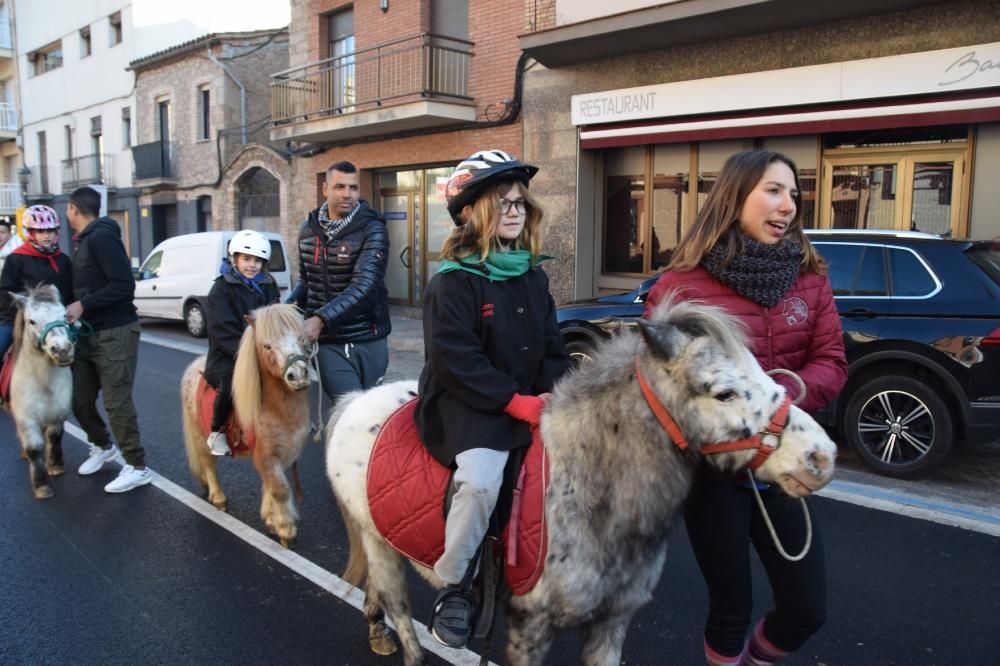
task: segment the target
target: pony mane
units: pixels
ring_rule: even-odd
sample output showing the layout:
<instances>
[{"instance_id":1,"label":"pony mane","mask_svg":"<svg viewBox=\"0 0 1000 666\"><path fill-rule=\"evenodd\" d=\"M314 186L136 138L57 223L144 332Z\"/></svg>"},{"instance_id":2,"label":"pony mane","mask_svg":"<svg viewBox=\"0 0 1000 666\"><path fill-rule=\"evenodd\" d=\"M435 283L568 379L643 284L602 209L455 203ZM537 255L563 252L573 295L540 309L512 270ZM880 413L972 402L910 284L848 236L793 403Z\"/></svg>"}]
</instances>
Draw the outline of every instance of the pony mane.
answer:
<instances>
[{"instance_id":1,"label":"pony mane","mask_svg":"<svg viewBox=\"0 0 1000 666\"><path fill-rule=\"evenodd\" d=\"M261 399L262 391L260 371L256 349L258 337L262 345L279 338L290 330L301 332L304 323L300 311L294 304L277 304L253 310L254 324L245 328L237 353L233 377L233 400L235 413L242 427L255 429L257 419L261 410Z\"/></svg>"},{"instance_id":2,"label":"pony mane","mask_svg":"<svg viewBox=\"0 0 1000 666\"><path fill-rule=\"evenodd\" d=\"M739 356L748 346L747 327L741 320L731 315L721 308L696 300L681 300L677 291L670 291L650 314L648 321L655 324L663 324L675 327L691 336L701 336L706 335L717 340L726 352L734 356Z\"/></svg>"}]
</instances>

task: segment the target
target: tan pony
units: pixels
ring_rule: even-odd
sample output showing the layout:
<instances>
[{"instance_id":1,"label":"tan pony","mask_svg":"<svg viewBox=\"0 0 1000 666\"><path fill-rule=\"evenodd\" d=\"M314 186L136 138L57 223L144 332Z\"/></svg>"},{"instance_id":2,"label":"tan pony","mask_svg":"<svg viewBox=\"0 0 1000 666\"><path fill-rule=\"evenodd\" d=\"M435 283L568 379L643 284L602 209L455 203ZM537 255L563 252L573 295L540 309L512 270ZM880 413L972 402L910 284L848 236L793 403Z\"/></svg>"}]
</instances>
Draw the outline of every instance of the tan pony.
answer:
<instances>
[{"instance_id":1,"label":"tan pony","mask_svg":"<svg viewBox=\"0 0 1000 666\"><path fill-rule=\"evenodd\" d=\"M273 305L256 310L246 317L250 324L245 330L238 349L233 379L234 414L243 429L253 431L256 442L251 453L237 451L237 457L250 455L262 480L261 519L286 547L293 545L297 532L297 512L286 471L299 457L309 428L308 389L310 381L308 369L309 349L304 337L304 321L300 311L294 305ZM181 390L186 451L190 470L195 478L207 488L209 501L220 510L226 511L227 499L220 485L216 470L216 461L206 444L207 432L199 417L200 383L206 360L204 354L190 364L182 377Z\"/></svg>"}]
</instances>

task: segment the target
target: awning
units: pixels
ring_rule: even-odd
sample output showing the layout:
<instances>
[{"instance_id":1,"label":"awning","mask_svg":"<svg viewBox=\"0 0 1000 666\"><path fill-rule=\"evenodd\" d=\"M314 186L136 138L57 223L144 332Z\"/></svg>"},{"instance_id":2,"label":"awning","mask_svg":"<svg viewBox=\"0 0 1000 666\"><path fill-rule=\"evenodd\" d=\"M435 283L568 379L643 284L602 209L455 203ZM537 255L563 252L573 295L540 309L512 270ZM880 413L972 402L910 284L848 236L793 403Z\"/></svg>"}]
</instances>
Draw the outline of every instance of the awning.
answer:
<instances>
[{"instance_id":1,"label":"awning","mask_svg":"<svg viewBox=\"0 0 1000 666\"><path fill-rule=\"evenodd\" d=\"M662 122L650 121L589 126L580 129L581 147L591 149L646 144L782 136L836 132L992 122L1000 122L1000 91L992 89L961 95L871 101L835 106L801 107L776 111L772 109L756 113L750 112L670 119Z\"/></svg>"}]
</instances>

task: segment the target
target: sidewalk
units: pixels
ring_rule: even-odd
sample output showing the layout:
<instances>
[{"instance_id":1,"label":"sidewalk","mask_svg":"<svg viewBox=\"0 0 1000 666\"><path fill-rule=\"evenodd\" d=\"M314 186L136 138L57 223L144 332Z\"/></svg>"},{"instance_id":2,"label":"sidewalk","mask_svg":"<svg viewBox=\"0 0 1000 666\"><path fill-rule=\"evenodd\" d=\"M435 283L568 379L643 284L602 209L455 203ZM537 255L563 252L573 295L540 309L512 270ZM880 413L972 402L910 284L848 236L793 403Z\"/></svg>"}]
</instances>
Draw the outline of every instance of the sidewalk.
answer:
<instances>
[{"instance_id":1,"label":"sidewalk","mask_svg":"<svg viewBox=\"0 0 1000 666\"><path fill-rule=\"evenodd\" d=\"M420 308L397 305L390 305L389 309L392 329L388 339L389 348L399 351L424 353L423 337L423 327Z\"/></svg>"}]
</instances>

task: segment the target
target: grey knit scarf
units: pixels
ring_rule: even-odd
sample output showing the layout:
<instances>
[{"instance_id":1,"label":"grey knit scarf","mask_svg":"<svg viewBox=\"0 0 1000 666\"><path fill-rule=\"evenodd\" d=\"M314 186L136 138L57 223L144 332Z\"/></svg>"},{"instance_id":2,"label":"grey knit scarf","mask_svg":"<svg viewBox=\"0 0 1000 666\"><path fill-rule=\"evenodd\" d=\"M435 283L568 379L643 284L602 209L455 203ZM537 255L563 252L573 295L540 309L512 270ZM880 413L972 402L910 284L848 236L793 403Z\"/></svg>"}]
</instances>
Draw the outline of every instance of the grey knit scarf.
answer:
<instances>
[{"instance_id":1,"label":"grey knit scarf","mask_svg":"<svg viewBox=\"0 0 1000 666\"><path fill-rule=\"evenodd\" d=\"M785 238L775 244L765 244L741 234L742 238L742 252L738 252L733 261L726 265L726 243L720 241L703 258L701 264L709 273L742 296L769 308L776 305L796 280L801 270L802 247L790 238Z\"/></svg>"}]
</instances>

